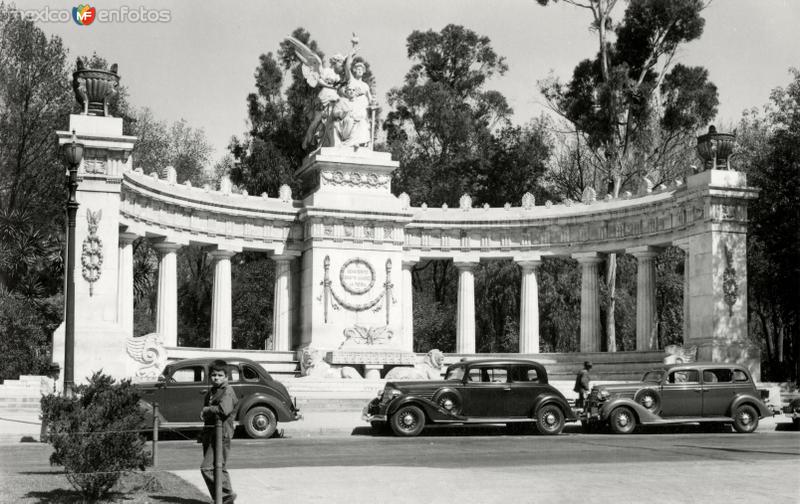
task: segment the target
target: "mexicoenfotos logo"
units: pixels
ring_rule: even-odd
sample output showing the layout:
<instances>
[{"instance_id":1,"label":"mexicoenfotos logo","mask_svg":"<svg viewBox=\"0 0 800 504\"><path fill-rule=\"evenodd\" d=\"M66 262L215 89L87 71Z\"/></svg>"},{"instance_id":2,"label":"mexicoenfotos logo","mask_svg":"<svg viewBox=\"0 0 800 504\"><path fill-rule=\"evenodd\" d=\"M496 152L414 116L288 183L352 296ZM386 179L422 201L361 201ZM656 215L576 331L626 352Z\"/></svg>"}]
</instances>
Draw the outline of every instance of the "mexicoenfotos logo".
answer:
<instances>
[{"instance_id":1,"label":"mexicoenfotos logo","mask_svg":"<svg viewBox=\"0 0 800 504\"><path fill-rule=\"evenodd\" d=\"M95 21L96 17L96 9L87 4L88 5L80 5L72 9L72 17L76 24L84 26L90 25Z\"/></svg>"}]
</instances>

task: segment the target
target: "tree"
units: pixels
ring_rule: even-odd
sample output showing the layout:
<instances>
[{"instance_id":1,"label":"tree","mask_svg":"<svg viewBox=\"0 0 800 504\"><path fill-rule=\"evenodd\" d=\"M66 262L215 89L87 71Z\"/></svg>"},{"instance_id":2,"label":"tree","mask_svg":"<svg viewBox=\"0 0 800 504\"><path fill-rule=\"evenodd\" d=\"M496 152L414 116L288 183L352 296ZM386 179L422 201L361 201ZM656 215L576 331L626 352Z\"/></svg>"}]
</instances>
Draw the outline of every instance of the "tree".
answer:
<instances>
[{"instance_id":1,"label":"tree","mask_svg":"<svg viewBox=\"0 0 800 504\"><path fill-rule=\"evenodd\" d=\"M407 52L412 64L405 77L404 85L389 90L388 99L391 108L384 124L388 148L401 165L394 173L393 190L409 194L413 202L455 206L464 193L471 195L474 204L502 206L507 202L519 202L526 191L540 198L545 194L539 185L550 151L550 139L542 119L522 126L512 125L509 118L512 111L502 94L485 88L489 78L503 75L508 68L504 58L493 50L490 39L461 26L451 24L438 31L413 31L407 39ZM510 351L518 343L519 271L514 262L498 262L479 266L476 270L477 328L477 349L485 351ZM413 273L415 293L415 338L420 350L436 347L442 349L452 348L455 330L453 320L457 276L450 262L433 259L415 266Z\"/></svg>"},{"instance_id":2,"label":"tree","mask_svg":"<svg viewBox=\"0 0 800 504\"><path fill-rule=\"evenodd\" d=\"M682 172L687 154L687 141L698 127L707 123L715 115L718 101L716 87L709 83L706 69L673 63L677 50L684 44L701 37L705 21L700 15L706 4L701 0L630 0L620 23L613 22L612 14L619 3L615 0L564 0L569 4L587 10L591 15L591 27L598 35L598 53L595 58L582 61L575 68L571 81L565 84L553 79L541 82L540 89L554 110L569 122L593 155L592 170L600 170L600 176L592 175L591 181L602 185L601 190L617 198L622 187L647 174L655 173L664 180L674 179L675 171ZM615 313L617 275L616 254L609 254L606 263L606 286L609 298L606 320L607 346L610 352L617 348ZM551 0L535 0L542 5L548 5ZM589 184L585 177L577 177L581 182Z\"/></svg>"},{"instance_id":3,"label":"tree","mask_svg":"<svg viewBox=\"0 0 800 504\"><path fill-rule=\"evenodd\" d=\"M735 162L738 169L748 172L748 184L761 188L760 197L749 204L748 215L750 226L748 237L748 306L750 318L750 331L763 344L765 351L764 379L779 381L790 379L800 384L800 311L797 304L797 286L800 282L800 173L800 69L791 69L792 81L785 87L777 88L771 93L770 104L761 111L749 111L743 118L739 125L741 148Z\"/></svg>"}]
</instances>

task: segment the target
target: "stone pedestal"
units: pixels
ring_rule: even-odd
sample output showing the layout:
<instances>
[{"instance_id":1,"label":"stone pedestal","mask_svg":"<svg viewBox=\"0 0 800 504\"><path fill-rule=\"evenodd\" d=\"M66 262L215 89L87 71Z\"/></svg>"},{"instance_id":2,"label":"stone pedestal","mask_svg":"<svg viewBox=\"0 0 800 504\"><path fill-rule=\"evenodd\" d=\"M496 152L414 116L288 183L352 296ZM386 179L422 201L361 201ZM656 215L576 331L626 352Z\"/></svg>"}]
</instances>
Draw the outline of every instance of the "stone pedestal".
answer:
<instances>
[{"instance_id":1,"label":"stone pedestal","mask_svg":"<svg viewBox=\"0 0 800 504\"><path fill-rule=\"evenodd\" d=\"M128 259L125 238L121 242L119 232L120 188L123 171L130 169L131 162L130 155L136 138L122 135L122 119L98 116L70 115L69 131L57 131L60 146L71 142L73 130L84 147L84 158L78 169L78 187L76 196L79 206L77 213L75 250L67 252L75 254L75 315L74 378L76 384L84 383L91 374L101 369L114 376L130 376L128 359L126 353L126 338L131 332L132 314L119 296L119 284L130 280L127 261L120 270L119 260L121 248L124 262ZM54 333L53 348L53 360L64 369L64 328L63 324ZM58 385L63 385L63 373ZM51 183L61 184L60 180Z\"/></svg>"},{"instance_id":2,"label":"stone pedestal","mask_svg":"<svg viewBox=\"0 0 800 504\"><path fill-rule=\"evenodd\" d=\"M411 219L402 202L390 192L391 173L398 165L389 154L350 148L323 148L308 157L295 175L303 181L305 210L301 213L306 232L301 261L301 275L302 309L299 347L309 346L325 351L390 352L410 350L410 344L404 340L408 314L403 314L402 301L407 295L403 279L403 260L404 226ZM383 362L368 358L361 362L377 365Z\"/></svg>"},{"instance_id":3,"label":"stone pedestal","mask_svg":"<svg viewBox=\"0 0 800 504\"><path fill-rule=\"evenodd\" d=\"M748 337L747 300L746 220L746 200L755 197L754 191L746 186L745 173L719 170L709 170L689 177L687 183L689 188L707 195L703 212L704 220L692 230L690 236L675 243L686 251L688 266L688 313L683 314L688 319L685 346L698 346L698 360L718 362L734 362L747 366L756 377L760 376L760 350Z\"/></svg>"}]
</instances>

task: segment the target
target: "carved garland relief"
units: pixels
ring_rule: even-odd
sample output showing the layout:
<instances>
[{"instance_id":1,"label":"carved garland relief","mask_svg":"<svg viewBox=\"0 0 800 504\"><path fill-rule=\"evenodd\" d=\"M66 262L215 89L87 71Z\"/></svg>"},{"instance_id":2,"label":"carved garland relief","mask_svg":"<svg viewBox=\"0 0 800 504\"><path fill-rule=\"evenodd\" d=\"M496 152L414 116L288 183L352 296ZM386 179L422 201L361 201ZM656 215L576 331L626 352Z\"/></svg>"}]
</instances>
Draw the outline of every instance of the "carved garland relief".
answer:
<instances>
[{"instance_id":1,"label":"carved garland relief","mask_svg":"<svg viewBox=\"0 0 800 504\"><path fill-rule=\"evenodd\" d=\"M81 261L82 267L82 276L89 284L89 295L93 296L93 284L98 281L101 275L101 269L103 261L103 245L101 240L97 235L97 230L102 214L102 210L94 212L87 208L87 217L89 233L87 237L83 240Z\"/></svg>"}]
</instances>

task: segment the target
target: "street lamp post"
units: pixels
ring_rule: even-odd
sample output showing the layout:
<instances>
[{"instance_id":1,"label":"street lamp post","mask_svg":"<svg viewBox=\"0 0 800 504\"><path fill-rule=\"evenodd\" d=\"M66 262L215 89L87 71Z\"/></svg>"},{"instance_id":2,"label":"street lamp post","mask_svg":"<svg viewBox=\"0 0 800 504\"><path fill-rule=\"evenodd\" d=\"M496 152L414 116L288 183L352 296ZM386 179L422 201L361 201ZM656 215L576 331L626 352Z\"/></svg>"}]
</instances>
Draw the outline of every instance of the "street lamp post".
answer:
<instances>
[{"instance_id":1,"label":"street lamp post","mask_svg":"<svg viewBox=\"0 0 800 504\"><path fill-rule=\"evenodd\" d=\"M77 177L77 171L83 157L84 146L76 141L76 136L73 129L72 142L64 145L63 150L64 158L69 167L68 185L68 197L66 205L68 226L67 231L67 267L65 327L64 391L65 396L72 396L74 385L74 345L75 323L75 281L74 277L75 259L75 234L77 209L79 205L76 199L76 193L78 184Z\"/></svg>"}]
</instances>

